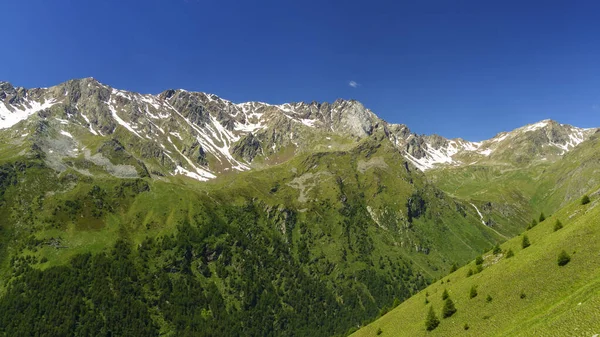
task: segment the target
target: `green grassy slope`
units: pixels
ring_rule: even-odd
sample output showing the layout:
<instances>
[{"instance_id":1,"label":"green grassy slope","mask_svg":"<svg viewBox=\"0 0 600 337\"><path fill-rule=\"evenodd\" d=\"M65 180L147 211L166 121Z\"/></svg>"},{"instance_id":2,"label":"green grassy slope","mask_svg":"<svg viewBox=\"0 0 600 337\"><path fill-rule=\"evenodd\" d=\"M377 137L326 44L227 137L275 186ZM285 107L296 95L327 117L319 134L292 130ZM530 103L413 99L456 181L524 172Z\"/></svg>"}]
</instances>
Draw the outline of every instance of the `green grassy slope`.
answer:
<instances>
[{"instance_id":1,"label":"green grassy slope","mask_svg":"<svg viewBox=\"0 0 600 337\"><path fill-rule=\"evenodd\" d=\"M471 205L452 198L428 183L422 173L406 166L403 157L385 141L374 138L365 140L351 150L304 154L271 168L226 176L201 184L186 178L160 179L141 178L119 179L107 175L89 176L70 168L58 173L44 165L43 159L15 156L0 166L4 179L0 204L2 263L0 269L1 306L9 307L20 301L36 308L45 308L57 296L78 308L54 313L67 321L60 331L69 331L72 320L89 330L100 323L124 332L104 319L108 313L118 315L122 313L83 307L109 282L118 291L106 300L112 303L134 291L138 312L150 334L157 330L168 335L185 335L186 322L199 320L211 328L204 332L234 333L246 329L248 335L323 335L342 334L351 327L373 318L396 300L403 300L449 270L453 262L464 263L511 233L499 226L500 234L484 225ZM43 314L17 310L0 317L5 322L21 322L3 331L7 333L41 333L46 328L39 319ZM181 294L181 282L192 284L203 293L216 289L228 312L216 312L200 294ZM65 297L52 292L52 283L37 285L36 281L47 277L77 290L77 296ZM122 263L130 264L133 275L103 274L107 264L118 270ZM104 154L112 160L131 160L127 151ZM89 268L101 268L97 277L86 272ZM190 310L188 299L199 302L196 309ZM95 280L91 286L81 278ZM28 294L19 300L22 291Z\"/></svg>"},{"instance_id":2,"label":"green grassy slope","mask_svg":"<svg viewBox=\"0 0 600 337\"><path fill-rule=\"evenodd\" d=\"M597 177L600 170L600 135L595 134L572 150L553 162L537 162L526 165L509 165L492 161L481 164L459 167L449 167L437 170L427 171L427 175L436 186L453 196L466 200L491 202L491 206L518 228L517 224L525 224L538 217L540 213L551 214L600 183ZM486 216L494 220L497 215L482 213Z\"/></svg>"},{"instance_id":3,"label":"green grassy slope","mask_svg":"<svg viewBox=\"0 0 600 337\"><path fill-rule=\"evenodd\" d=\"M600 260L597 255L600 250L600 207L597 199L585 206L575 201L557 212L550 218L524 233L531 240L531 246L522 249L522 235L514 238L501 245L502 253L495 255L491 252L484 254L483 271L468 277L468 270L477 270L474 261L438 281L400 305L389 313L352 335L356 337L373 336L380 330L380 336L591 336L600 332ZM443 301L441 296L447 290L458 311L449 318L442 318ZM433 307L441 323L432 331L426 331L425 322L429 307ZM557 265L557 257L563 249L571 256L571 262L564 266ZM564 227L554 232L554 225L559 218ZM470 290L473 286L477 288L477 296L470 299ZM510 248L515 255L509 259L505 255ZM491 301L486 300L491 295Z\"/></svg>"}]
</instances>

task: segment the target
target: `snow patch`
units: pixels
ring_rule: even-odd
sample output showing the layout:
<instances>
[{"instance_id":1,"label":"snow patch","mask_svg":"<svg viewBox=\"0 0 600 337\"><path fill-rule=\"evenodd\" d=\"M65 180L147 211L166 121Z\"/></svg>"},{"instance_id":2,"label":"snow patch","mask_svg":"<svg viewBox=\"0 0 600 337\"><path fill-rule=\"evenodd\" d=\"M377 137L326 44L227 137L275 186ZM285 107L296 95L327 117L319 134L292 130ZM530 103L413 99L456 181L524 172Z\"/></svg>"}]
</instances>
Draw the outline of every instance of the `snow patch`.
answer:
<instances>
[{"instance_id":1,"label":"snow patch","mask_svg":"<svg viewBox=\"0 0 600 337\"><path fill-rule=\"evenodd\" d=\"M97 135L99 134L93 129L93 128L89 120L89 118L82 113L81 114L81 115L89 126L89 129L92 134Z\"/></svg>"},{"instance_id":2,"label":"snow patch","mask_svg":"<svg viewBox=\"0 0 600 337\"><path fill-rule=\"evenodd\" d=\"M584 129L572 127L570 132L568 136L569 136L569 140L562 144L551 142L550 144L562 150L561 155L571 150L577 146L581 143L586 140L586 133L592 132L590 131L594 129Z\"/></svg>"},{"instance_id":3,"label":"snow patch","mask_svg":"<svg viewBox=\"0 0 600 337\"><path fill-rule=\"evenodd\" d=\"M501 136L497 136L491 139L490 141L496 143L498 143L508 138L509 134L508 131L507 133L503 133Z\"/></svg>"},{"instance_id":4,"label":"snow patch","mask_svg":"<svg viewBox=\"0 0 600 337\"><path fill-rule=\"evenodd\" d=\"M317 120L307 119L303 119L301 120L302 124L303 124L309 127L314 127L314 125L316 121Z\"/></svg>"},{"instance_id":5,"label":"snow patch","mask_svg":"<svg viewBox=\"0 0 600 337\"><path fill-rule=\"evenodd\" d=\"M143 139L144 138L129 125L129 124L119 117L112 103L114 103L114 100L110 99L112 100L107 104L111 112L112 116L115 120L119 124L124 127L128 130L133 133L138 137Z\"/></svg>"},{"instance_id":6,"label":"snow patch","mask_svg":"<svg viewBox=\"0 0 600 337\"><path fill-rule=\"evenodd\" d=\"M60 134L61 134L68 137L73 139L74 138L69 132L62 130L61 129Z\"/></svg>"},{"instance_id":7,"label":"snow patch","mask_svg":"<svg viewBox=\"0 0 600 337\"><path fill-rule=\"evenodd\" d=\"M470 203L476 210L480 218L483 225L487 226L487 225L484 220L482 214L477 207L477 206L472 203Z\"/></svg>"},{"instance_id":8,"label":"snow patch","mask_svg":"<svg viewBox=\"0 0 600 337\"><path fill-rule=\"evenodd\" d=\"M3 129L11 127L21 121L26 119L33 114L41 110L47 109L56 104L56 100L48 100L43 103L32 101L28 101L24 104L22 109L14 106L8 106L4 103L0 101L0 129Z\"/></svg>"},{"instance_id":9,"label":"snow patch","mask_svg":"<svg viewBox=\"0 0 600 337\"><path fill-rule=\"evenodd\" d=\"M409 152L405 152L405 158L407 159L420 170L422 171L426 171L427 169L431 169L433 166L430 164L426 162L422 162L408 153Z\"/></svg>"},{"instance_id":10,"label":"snow patch","mask_svg":"<svg viewBox=\"0 0 600 337\"><path fill-rule=\"evenodd\" d=\"M545 127L549 124L550 120L544 120L518 129L524 132L528 132L533 131L544 128Z\"/></svg>"},{"instance_id":11,"label":"snow patch","mask_svg":"<svg viewBox=\"0 0 600 337\"><path fill-rule=\"evenodd\" d=\"M170 134L180 139L180 140L184 140L183 139L179 133L177 132L169 132Z\"/></svg>"},{"instance_id":12,"label":"snow patch","mask_svg":"<svg viewBox=\"0 0 600 337\"><path fill-rule=\"evenodd\" d=\"M201 181L206 181L212 178L213 178L217 177L205 171L203 172L206 174L201 174L189 171L178 165L174 173L175 175L180 174L182 174L191 178Z\"/></svg>"},{"instance_id":13,"label":"snow patch","mask_svg":"<svg viewBox=\"0 0 600 337\"><path fill-rule=\"evenodd\" d=\"M492 149L488 149L490 148L483 150L477 152L485 156L488 156L493 152Z\"/></svg>"},{"instance_id":14,"label":"snow patch","mask_svg":"<svg viewBox=\"0 0 600 337\"><path fill-rule=\"evenodd\" d=\"M112 94L114 95L123 97L127 99L130 99L129 94L125 91L120 90L112 88Z\"/></svg>"},{"instance_id":15,"label":"snow patch","mask_svg":"<svg viewBox=\"0 0 600 337\"><path fill-rule=\"evenodd\" d=\"M266 127L266 125L262 124L261 118L262 120L263 113L256 112L249 114L246 112L250 111L247 104L242 105L242 113L246 116L246 120L244 124L237 122L235 123L234 128L235 131L246 132L254 132L258 130L262 129Z\"/></svg>"}]
</instances>

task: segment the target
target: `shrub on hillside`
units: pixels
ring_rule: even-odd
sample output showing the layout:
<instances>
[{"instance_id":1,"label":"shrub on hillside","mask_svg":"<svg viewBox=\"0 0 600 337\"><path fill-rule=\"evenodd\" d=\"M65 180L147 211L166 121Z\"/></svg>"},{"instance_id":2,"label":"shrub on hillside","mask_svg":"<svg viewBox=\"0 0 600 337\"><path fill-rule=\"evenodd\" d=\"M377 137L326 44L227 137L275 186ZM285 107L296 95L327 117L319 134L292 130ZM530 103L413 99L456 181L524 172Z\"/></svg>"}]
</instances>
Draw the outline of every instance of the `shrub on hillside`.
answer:
<instances>
[{"instance_id":1,"label":"shrub on hillside","mask_svg":"<svg viewBox=\"0 0 600 337\"><path fill-rule=\"evenodd\" d=\"M430 331L434 330L439 324L440 322L436 315L432 306L431 306L426 319L425 324L427 330Z\"/></svg>"},{"instance_id":2,"label":"shrub on hillside","mask_svg":"<svg viewBox=\"0 0 600 337\"><path fill-rule=\"evenodd\" d=\"M528 229L530 229L534 227L538 224L536 220L537 219L532 219L531 223L530 224L527 228Z\"/></svg>"},{"instance_id":3,"label":"shrub on hillside","mask_svg":"<svg viewBox=\"0 0 600 337\"><path fill-rule=\"evenodd\" d=\"M554 225L554 231L557 231L563 228L563 226L560 220L558 219L557 219Z\"/></svg>"},{"instance_id":4,"label":"shrub on hillside","mask_svg":"<svg viewBox=\"0 0 600 337\"><path fill-rule=\"evenodd\" d=\"M506 253L506 258L510 258L514 256L514 253L512 249L508 249L508 251Z\"/></svg>"},{"instance_id":5,"label":"shrub on hillside","mask_svg":"<svg viewBox=\"0 0 600 337\"><path fill-rule=\"evenodd\" d=\"M531 244L529 240L527 235L524 235L522 241L522 248L524 249L530 246Z\"/></svg>"},{"instance_id":6,"label":"shrub on hillside","mask_svg":"<svg viewBox=\"0 0 600 337\"><path fill-rule=\"evenodd\" d=\"M469 277L473 275L474 274L472 269L469 269L466 276Z\"/></svg>"},{"instance_id":7,"label":"shrub on hillside","mask_svg":"<svg viewBox=\"0 0 600 337\"><path fill-rule=\"evenodd\" d=\"M470 290L469 297L470 298L472 299L473 298L477 296L478 295L476 286L474 285L473 285Z\"/></svg>"},{"instance_id":8,"label":"shrub on hillside","mask_svg":"<svg viewBox=\"0 0 600 337\"><path fill-rule=\"evenodd\" d=\"M559 266L563 266L569 263L571 259L571 258L565 250L563 250L559 253L558 257L557 262Z\"/></svg>"},{"instance_id":9,"label":"shrub on hillside","mask_svg":"<svg viewBox=\"0 0 600 337\"><path fill-rule=\"evenodd\" d=\"M449 296L447 289L445 289L442 295L442 300L445 300L450 297Z\"/></svg>"},{"instance_id":10,"label":"shrub on hillside","mask_svg":"<svg viewBox=\"0 0 600 337\"><path fill-rule=\"evenodd\" d=\"M492 299L491 295L488 295L486 298L486 302L488 303L492 302L493 298Z\"/></svg>"},{"instance_id":11,"label":"shrub on hillside","mask_svg":"<svg viewBox=\"0 0 600 337\"><path fill-rule=\"evenodd\" d=\"M475 261L476 265L481 265L484 261L482 257L483 256L477 256L476 260Z\"/></svg>"},{"instance_id":12,"label":"shrub on hillside","mask_svg":"<svg viewBox=\"0 0 600 337\"><path fill-rule=\"evenodd\" d=\"M493 250L493 254L496 255L500 254L502 251L499 245L500 244L496 244Z\"/></svg>"},{"instance_id":13,"label":"shrub on hillside","mask_svg":"<svg viewBox=\"0 0 600 337\"><path fill-rule=\"evenodd\" d=\"M588 195L584 195L581 200L581 205L585 205L589 203L590 203L590 199Z\"/></svg>"},{"instance_id":14,"label":"shrub on hillside","mask_svg":"<svg viewBox=\"0 0 600 337\"><path fill-rule=\"evenodd\" d=\"M447 318L452 316L457 310L453 302L450 298L447 298L444 304L444 306L442 310L442 314L443 318Z\"/></svg>"},{"instance_id":15,"label":"shrub on hillside","mask_svg":"<svg viewBox=\"0 0 600 337\"><path fill-rule=\"evenodd\" d=\"M544 214L542 211L539 217L539 221L540 223L544 221L546 219Z\"/></svg>"}]
</instances>

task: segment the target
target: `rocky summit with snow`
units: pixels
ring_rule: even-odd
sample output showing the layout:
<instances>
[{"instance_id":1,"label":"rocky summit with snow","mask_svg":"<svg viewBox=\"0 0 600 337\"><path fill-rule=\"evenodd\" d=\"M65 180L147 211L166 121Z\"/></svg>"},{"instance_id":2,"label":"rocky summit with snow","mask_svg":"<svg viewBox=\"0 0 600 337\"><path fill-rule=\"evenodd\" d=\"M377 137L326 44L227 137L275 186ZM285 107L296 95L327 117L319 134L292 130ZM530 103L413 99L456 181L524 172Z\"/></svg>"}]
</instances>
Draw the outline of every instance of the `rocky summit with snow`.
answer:
<instances>
[{"instance_id":1,"label":"rocky summit with snow","mask_svg":"<svg viewBox=\"0 0 600 337\"><path fill-rule=\"evenodd\" d=\"M86 174L92 174L92 170L76 158L83 158L105 173L117 176L152 176L159 177L183 175L202 181L230 172L250 170L280 163L306 151L337 151L346 149L369 137L390 141L411 165L422 171L447 166L475 165L482 163L521 165L541 161L554 161L590 137L597 129L584 129L547 120L499 134L491 139L480 142L446 138L436 135L416 135L405 125L387 123L357 101L339 99L332 103L290 103L275 105L259 102L234 103L212 94L182 90L167 90L157 95L136 93L112 88L91 78L73 80L48 88L16 88L7 82L0 82L0 136L17 149L30 150L44 157L50 166L60 171L70 167Z\"/></svg>"}]
</instances>

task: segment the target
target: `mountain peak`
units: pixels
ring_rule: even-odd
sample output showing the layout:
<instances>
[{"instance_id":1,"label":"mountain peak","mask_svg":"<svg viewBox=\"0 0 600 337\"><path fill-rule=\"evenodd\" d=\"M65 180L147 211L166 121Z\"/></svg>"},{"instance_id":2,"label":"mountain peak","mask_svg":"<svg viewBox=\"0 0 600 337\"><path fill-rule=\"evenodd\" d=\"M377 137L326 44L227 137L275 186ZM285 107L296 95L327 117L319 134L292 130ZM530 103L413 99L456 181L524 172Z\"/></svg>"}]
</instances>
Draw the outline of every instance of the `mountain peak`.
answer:
<instances>
[{"instance_id":1,"label":"mountain peak","mask_svg":"<svg viewBox=\"0 0 600 337\"><path fill-rule=\"evenodd\" d=\"M504 163L526 163L543 158L556 159L588 138L594 131L574 127L547 119L507 132L500 133L492 139L480 142L470 142L460 138L450 139L437 135L415 135L404 125L387 123L357 100L339 98L332 102L306 102L286 103L277 105L258 102L233 103L214 94L176 89L168 89L157 95L147 95L115 89L91 77L68 81L47 89L32 89L14 88L9 82L0 82L0 100L7 106L1 111L0 118L7 120L0 128L7 128L28 117L51 106L56 105L51 112L47 111L41 114L43 119L53 114L59 119L86 129L92 134L104 136L113 134L119 125L137 139L143 155L160 159L162 173L192 171L206 178L210 169L216 174L229 169L244 170L249 169L254 156L277 157L284 148L293 148L295 153L312 149L316 146L327 149L336 149L336 144L331 141L330 132L348 140L362 139L375 134L386 137L407 159L423 171L442 165L468 165L489 160ZM244 156L238 156L230 150L246 145ZM313 137L314 132L327 133L327 137ZM322 139L328 140L324 145Z\"/></svg>"}]
</instances>

